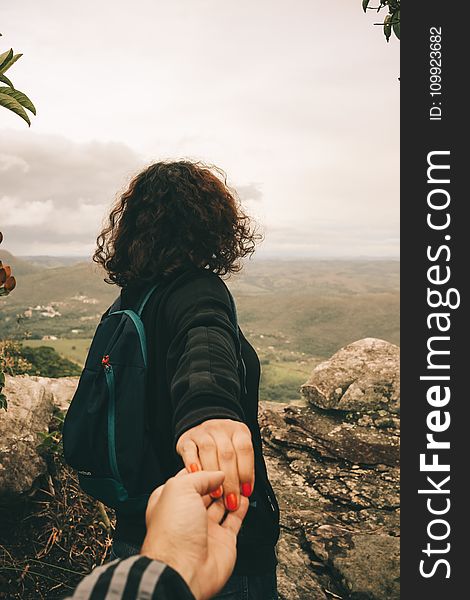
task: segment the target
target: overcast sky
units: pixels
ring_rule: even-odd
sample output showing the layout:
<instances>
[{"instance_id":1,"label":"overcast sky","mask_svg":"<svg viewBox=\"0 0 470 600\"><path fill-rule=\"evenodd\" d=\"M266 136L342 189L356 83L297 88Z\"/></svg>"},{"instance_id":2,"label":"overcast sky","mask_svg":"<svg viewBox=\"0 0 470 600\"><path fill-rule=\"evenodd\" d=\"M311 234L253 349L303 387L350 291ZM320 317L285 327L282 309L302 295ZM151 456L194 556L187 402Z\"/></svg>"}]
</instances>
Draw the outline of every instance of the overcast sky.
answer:
<instances>
[{"instance_id":1,"label":"overcast sky","mask_svg":"<svg viewBox=\"0 0 470 600\"><path fill-rule=\"evenodd\" d=\"M281 3L271 0L158 0L110 1L23 0L0 5L0 52L11 47L25 55L7 73L17 88L29 94L39 111L30 129L15 115L0 109L0 228L6 237L2 247L16 254L90 255L99 227L111 203L133 173L156 159L188 157L205 160L223 167L248 209L265 230L264 253L291 256L398 256L399 210L399 42L386 43L381 28L372 25L384 16L362 12L360 0L293 0Z\"/></svg>"}]
</instances>

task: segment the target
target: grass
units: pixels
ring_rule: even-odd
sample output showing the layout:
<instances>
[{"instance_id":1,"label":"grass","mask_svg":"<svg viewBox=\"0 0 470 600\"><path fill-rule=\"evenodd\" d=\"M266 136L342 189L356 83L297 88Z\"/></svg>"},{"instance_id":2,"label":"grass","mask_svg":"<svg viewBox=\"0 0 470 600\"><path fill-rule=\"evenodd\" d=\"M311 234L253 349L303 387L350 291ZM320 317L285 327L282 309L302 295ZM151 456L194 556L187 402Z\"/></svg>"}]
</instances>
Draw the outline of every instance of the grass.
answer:
<instances>
[{"instance_id":1,"label":"grass","mask_svg":"<svg viewBox=\"0 0 470 600\"><path fill-rule=\"evenodd\" d=\"M91 341L90 339L71 339L63 338L65 339L51 340L34 340L30 339L22 341L23 345L35 348L42 346L48 346L54 348L55 351L63 357L81 366L83 366Z\"/></svg>"},{"instance_id":2,"label":"grass","mask_svg":"<svg viewBox=\"0 0 470 600\"><path fill-rule=\"evenodd\" d=\"M300 356L294 352L290 355L279 355L273 351L260 352L261 364L260 400L264 400L286 402L297 401L301 399L299 389L302 384L306 382L313 369L321 360L305 356Z\"/></svg>"}]
</instances>

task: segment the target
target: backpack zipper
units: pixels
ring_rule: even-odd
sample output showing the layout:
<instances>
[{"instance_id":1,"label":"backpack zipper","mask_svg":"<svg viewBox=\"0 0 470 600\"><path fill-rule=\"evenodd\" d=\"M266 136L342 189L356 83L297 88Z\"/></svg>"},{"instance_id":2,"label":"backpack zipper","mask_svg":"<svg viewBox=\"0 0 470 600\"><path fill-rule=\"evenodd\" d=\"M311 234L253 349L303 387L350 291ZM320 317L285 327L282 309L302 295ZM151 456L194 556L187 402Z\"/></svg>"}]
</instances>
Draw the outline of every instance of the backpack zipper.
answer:
<instances>
[{"instance_id":1,"label":"backpack zipper","mask_svg":"<svg viewBox=\"0 0 470 600\"><path fill-rule=\"evenodd\" d=\"M108 389L108 407L107 418L108 440L108 457L112 474L117 481L122 482L117 463L116 444L115 415L115 378L113 368L109 361L109 356L107 355L103 357L102 361Z\"/></svg>"}]
</instances>

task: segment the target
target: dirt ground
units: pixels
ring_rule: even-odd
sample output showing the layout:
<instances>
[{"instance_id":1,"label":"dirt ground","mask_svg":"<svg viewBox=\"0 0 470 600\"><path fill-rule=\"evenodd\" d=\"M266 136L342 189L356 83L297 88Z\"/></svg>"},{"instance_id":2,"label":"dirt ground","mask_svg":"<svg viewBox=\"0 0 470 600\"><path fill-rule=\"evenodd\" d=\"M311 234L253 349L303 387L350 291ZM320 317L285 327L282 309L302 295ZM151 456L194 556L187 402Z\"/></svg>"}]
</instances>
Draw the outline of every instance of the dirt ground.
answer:
<instances>
[{"instance_id":1,"label":"dirt ground","mask_svg":"<svg viewBox=\"0 0 470 600\"><path fill-rule=\"evenodd\" d=\"M74 474L63 463L58 453L47 456L50 474L42 479L34 491L20 502L0 505L0 598L7 600L57 600L66 597L75 587L82 577L95 566L103 564L109 556L113 523L113 515L105 513L104 508L81 492Z\"/></svg>"}]
</instances>

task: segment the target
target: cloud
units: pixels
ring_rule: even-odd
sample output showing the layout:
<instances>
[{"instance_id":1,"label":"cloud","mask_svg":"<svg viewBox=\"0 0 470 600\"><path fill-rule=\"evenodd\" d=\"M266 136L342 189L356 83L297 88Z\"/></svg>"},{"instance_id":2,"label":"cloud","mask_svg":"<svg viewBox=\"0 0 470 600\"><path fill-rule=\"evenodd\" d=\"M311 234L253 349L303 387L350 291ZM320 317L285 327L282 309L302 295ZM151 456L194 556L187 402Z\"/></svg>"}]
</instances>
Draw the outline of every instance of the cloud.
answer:
<instances>
[{"instance_id":1,"label":"cloud","mask_svg":"<svg viewBox=\"0 0 470 600\"><path fill-rule=\"evenodd\" d=\"M2 174L0 192L0 226L5 236L5 246L15 254L23 255L44 254L73 254L86 255L92 252L98 232L111 204L133 175L147 164L142 157L124 144L99 142L78 143L59 136L8 131L3 136L5 148L9 151L0 153L0 170ZM259 202L263 196L258 182L235 186L243 203Z\"/></svg>"},{"instance_id":2,"label":"cloud","mask_svg":"<svg viewBox=\"0 0 470 600\"><path fill-rule=\"evenodd\" d=\"M242 202L248 202L253 201L258 202L262 200L263 194L260 188L261 184L257 183L251 183L246 185L239 185L236 187L238 195Z\"/></svg>"},{"instance_id":3,"label":"cloud","mask_svg":"<svg viewBox=\"0 0 470 600\"><path fill-rule=\"evenodd\" d=\"M126 144L103 142L78 143L59 136L8 131L3 134L5 151L0 154L1 185L0 190L0 228L5 236L5 248L18 255L48 254L53 255L91 255L96 237L113 201L132 176L148 163ZM259 250L260 254L300 256L396 255L398 246L398 206L393 200L394 190L383 186L382 173L374 168L374 155L365 165L343 164L339 178L334 156L325 156L309 171L296 161L288 165L290 176L269 179L269 172L260 170L265 182L254 181L238 185L233 183L243 203L265 234L265 239Z\"/></svg>"},{"instance_id":4,"label":"cloud","mask_svg":"<svg viewBox=\"0 0 470 600\"><path fill-rule=\"evenodd\" d=\"M3 132L4 148L9 149L0 155L0 170L2 174L0 192L0 225L6 239L5 244L15 254L31 254L33 247L49 254L69 253L70 248L76 248L81 254L93 244L99 228L109 206L133 174L144 165L142 158L124 144L99 142L79 143L57 136L15 132Z\"/></svg>"},{"instance_id":5,"label":"cloud","mask_svg":"<svg viewBox=\"0 0 470 600\"><path fill-rule=\"evenodd\" d=\"M329 219L310 223L306 221L302 224L291 226L280 225L267 227L264 240L256 252L261 256L292 257L349 257L359 256L382 257L398 257L399 239L389 227L377 225L371 228L368 223L358 224L354 226Z\"/></svg>"},{"instance_id":6,"label":"cloud","mask_svg":"<svg viewBox=\"0 0 470 600\"><path fill-rule=\"evenodd\" d=\"M2 9L4 43L20 48L25 57L15 66L15 84L33 99L39 111L30 131L24 132L24 122L8 111L0 111L0 121L24 135L0 132L0 203L15 215L0 214L0 229L8 221L7 241L17 253L61 253L90 251L100 222L111 201L133 173L151 159L189 157L220 166L255 219L266 231L265 246L280 252L293 250L358 255L369 251L377 254L398 251L399 62L398 39L386 44L382 34L354 2L298 0L295 12L289 4L266 0L225 3L209 0L157 3L152 0L139 0L139 11L124 3L88 0L75 4L51 0L47 12L39 2L30 2L24 11L11 2ZM137 90L128 94L123 72ZM91 139L120 141L124 143L86 142ZM77 75L86 72L86 87ZM287 227L281 237L274 228ZM126 31L125 42L116 32ZM87 44L81 44L86 31Z\"/></svg>"},{"instance_id":7,"label":"cloud","mask_svg":"<svg viewBox=\"0 0 470 600\"><path fill-rule=\"evenodd\" d=\"M23 173L28 171L30 167L28 163L21 157L10 154L0 153L0 172L5 172L15 168L19 169Z\"/></svg>"}]
</instances>

